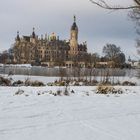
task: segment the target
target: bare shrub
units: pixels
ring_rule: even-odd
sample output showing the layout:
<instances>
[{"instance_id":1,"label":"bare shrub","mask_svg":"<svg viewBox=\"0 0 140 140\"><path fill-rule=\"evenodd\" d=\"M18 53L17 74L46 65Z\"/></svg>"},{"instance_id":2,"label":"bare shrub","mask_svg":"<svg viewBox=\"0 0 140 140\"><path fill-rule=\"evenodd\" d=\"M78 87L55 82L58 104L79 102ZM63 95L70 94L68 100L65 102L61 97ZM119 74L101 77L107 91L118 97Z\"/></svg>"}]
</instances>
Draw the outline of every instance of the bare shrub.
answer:
<instances>
[{"instance_id":1,"label":"bare shrub","mask_svg":"<svg viewBox=\"0 0 140 140\"><path fill-rule=\"evenodd\" d=\"M66 96L69 96L70 95L67 87L66 87L63 94Z\"/></svg>"},{"instance_id":2,"label":"bare shrub","mask_svg":"<svg viewBox=\"0 0 140 140\"><path fill-rule=\"evenodd\" d=\"M3 86L10 86L11 84L11 80L7 78L5 78L1 76L0 77L0 85Z\"/></svg>"},{"instance_id":3,"label":"bare shrub","mask_svg":"<svg viewBox=\"0 0 140 140\"><path fill-rule=\"evenodd\" d=\"M45 86L46 85L42 82L40 81L35 80L37 81L31 81L28 77L25 81L25 86L37 86L37 87L41 86Z\"/></svg>"},{"instance_id":4,"label":"bare shrub","mask_svg":"<svg viewBox=\"0 0 140 140\"><path fill-rule=\"evenodd\" d=\"M62 94L62 91L61 90L57 90L56 94L59 96L63 95Z\"/></svg>"},{"instance_id":5,"label":"bare shrub","mask_svg":"<svg viewBox=\"0 0 140 140\"><path fill-rule=\"evenodd\" d=\"M50 82L46 84L49 86L53 86L55 84Z\"/></svg>"},{"instance_id":6,"label":"bare shrub","mask_svg":"<svg viewBox=\"0 0 140 140\"><path fill-rule=\"evenodd\" d=\"M13 82L12 86L21 86L25 83L23 81L19 80L14 82Z\"/></svg>"},{"instance_id":7,"label":"bare shrub","mask_svg":"<svg viewBox=\"0 0 140 140\"><path fill-rule=\"evenodd\" d=\"M124 86L136 86L136 83L128 81L125 81L121 84Z\"/></svg>"},{"instance_id":8,"label":"bare shrub","mask_svg":"<svg viewBox=\"0 0 140 140\"><path fill-rule=\"evenodd\" d=\"M31 81L30 80L28 77L26 80L25 78L25 86L30 86Z\"/></svg>"},{"instance_id":9,"label":"bare shrub","mask_svg":"<svg viewBox=\"0 0 140 140\"><path fill-rule=\"evenodd\" d=\"M72 91L70 92L74 94L75 93L74 90L70 90Z\"/></svg>"},{"instance_id":10,"label":"bare shrub","mask_svg":"<svg viewBox=\"0 0 140 140\"><path fill-rule=\"evenodd\" d=\"M22 95L24 92L24 90L18 89L17 93L16 91L15 94L16 95Z\"/></svg>"},{"instance_id":11,"label":"bare shrub","mask_svg":"<svg viewBox=\"0 0 140 140\"><path fill-rule=\"evenodd\" d=\"M91 81L91 86L96 86L98 83L98 81L94 79L94 80Z\"/></svg>"},{"instance_id":12,"label":"bare shrub","mask_svg":"<svg viewBox=\"0 0 140 140\"><path fill-rule=\"evenodd\" d=\"M45 86L45 84L43 82L39 81L31 81L30 85L32 86L36 86L40 87L41 86Z\"/></svg>"}]
</instances>

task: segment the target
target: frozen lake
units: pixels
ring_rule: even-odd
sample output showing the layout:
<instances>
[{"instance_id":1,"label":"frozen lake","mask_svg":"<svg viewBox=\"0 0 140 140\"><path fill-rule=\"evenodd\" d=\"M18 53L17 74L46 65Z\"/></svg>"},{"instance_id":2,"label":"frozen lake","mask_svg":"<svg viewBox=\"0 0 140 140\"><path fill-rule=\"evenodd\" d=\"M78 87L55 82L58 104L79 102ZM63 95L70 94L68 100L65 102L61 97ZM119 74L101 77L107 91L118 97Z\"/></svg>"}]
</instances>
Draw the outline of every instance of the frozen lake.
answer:
<instances>
[{"instance_id":1,"label":"frozen lake","mask_svg":"<svg viewBox=\"0 0 140 140\"><path fill-rule=\"evenodd\" d=\"M7 74L12 73L18 75L28 75L45 76L59 76L63 74L63 76L79 76L77 75L84 76L88 76L92 74L94 76L99 76L103 75L107 73L109 73L109 75L118 76L125 76L134 77L138 76L138 72L140 76L140 69L117 69L119 68L113 69L107 69L109 68L103 69L92 69L92 73L91 70L91 69L84 68L78 69L80 68L72 68L74 69L68 68L61 68L55 67L57 68L40 67L34 66L32 67L27 65L23 66L11 66L7 65L7 66L0 67L0 74Z\"/></svg>"}]
</instances>

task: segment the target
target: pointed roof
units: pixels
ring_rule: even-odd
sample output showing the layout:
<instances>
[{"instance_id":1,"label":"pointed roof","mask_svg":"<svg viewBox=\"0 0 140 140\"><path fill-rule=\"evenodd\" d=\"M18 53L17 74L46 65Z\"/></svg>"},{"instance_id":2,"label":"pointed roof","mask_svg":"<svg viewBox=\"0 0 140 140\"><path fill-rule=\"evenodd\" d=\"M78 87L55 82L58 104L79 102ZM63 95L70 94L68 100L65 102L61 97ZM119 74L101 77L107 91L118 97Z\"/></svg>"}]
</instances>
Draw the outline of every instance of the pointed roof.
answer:
<instances>
[{"instance_id":1,"label":"pointed roof","mask_svg":"<svg viewBox=\"0 0 140 140\"><path fill-rule=\"evenodd\" d=\"M17 38L16 36L17 41L20 41L19 32L18 30L17 33Z\"/></svg>"},{"instance_id":2,"label":"pointed roof","mask_svg":"<svg viewBox=\"0 0 140 140\"><path fill-rule=\"evenodd\" d=\"M35 38L36 34L35 36L35 28L33 27L32 37Z\"/></svg>"},{"instance_id":3,"label":"pointed roof","mask_svg":"<svg viewBox=\"0 0 140 140\"><path fill-rule=\"evenodd\" d=\"M77 30L78 28L76 24L76 16L74 14L74 18L73 16L74 20L73 25L72 24L71 30Z\"/></svg>"}]
</instances>

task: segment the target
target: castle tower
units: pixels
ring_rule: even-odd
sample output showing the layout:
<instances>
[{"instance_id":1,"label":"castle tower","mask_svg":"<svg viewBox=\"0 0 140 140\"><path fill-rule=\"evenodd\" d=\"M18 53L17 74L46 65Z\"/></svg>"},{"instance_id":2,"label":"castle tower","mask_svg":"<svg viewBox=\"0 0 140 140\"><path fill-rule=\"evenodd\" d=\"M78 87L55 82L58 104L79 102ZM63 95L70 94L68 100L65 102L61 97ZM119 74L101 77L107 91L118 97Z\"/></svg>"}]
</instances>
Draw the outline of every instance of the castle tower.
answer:
<instances>
[{"instance_id":1,"label":"castle tower","mask_svg":"<svg viewBox=\"0 0 140 140\"><path fill-rule=\"evenodd\" d=\"M72 27L71 25L70 38L70 50L69 54L72 55L77 55L78 53L78 28L76 24L76 16L74 16L74 21Z\"/></svg>"}]
</instances>

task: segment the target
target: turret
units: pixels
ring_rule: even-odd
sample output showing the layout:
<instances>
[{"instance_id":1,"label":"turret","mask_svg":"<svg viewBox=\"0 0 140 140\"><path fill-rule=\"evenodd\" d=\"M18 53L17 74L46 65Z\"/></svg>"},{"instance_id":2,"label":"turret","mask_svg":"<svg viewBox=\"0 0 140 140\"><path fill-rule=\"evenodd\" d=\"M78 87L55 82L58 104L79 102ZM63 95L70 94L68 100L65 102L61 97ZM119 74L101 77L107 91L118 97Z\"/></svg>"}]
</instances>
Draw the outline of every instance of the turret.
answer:
<instances>
[{"instance_id":1,"label":"turret","mask_svg":"<svg viewBox=\"0 0 140 140\"><path fill-rule=\"evenodd\" d=\"M78 53L78 28L76 24L76 16L74 16L74 21L71 27L70 36L70 52L68 52L72 55L77 55Z\"/></svg>"},{"instance_id":2,"label":"turret","mask_svg":"<svg viewBox=\"0 0 140 140\"><path fill-rule=\"evenodd\" d=\"M36 40L35 28L33 26L33 31L31 36L30 41L31 42L35 44Z\"/></svg>"},{"instance_id":3,"label":"turret","mask_svg":"<svg viewBox=\"0 0 140 140\"><path fill-rule=\"evenodd\" d=\"M20 41L19 32L18 30L17 32L17 36L15 40L18 42Z\"/></svg>"},{"instance_id":4,"label":"turret","mask_svg":"<svg viewBox=\"0 0 140 140\"><path fill-rule=\"evenodd\" d=\"M32 38L35 38L36 37L35 32L35 28L33 26Z\"/></svg>"},{"instance_id":5,"label":"turret","mask_svg":"<svg viewBox=\"0 0 140 140\"><path fill-rule=\"evenodd\" d=\"M71 27L71 35L70 39L73 39L78 40L78 28L76 24L76 16L74 16L74 21L72 26Z\"/></svg>"}]
</instances>

